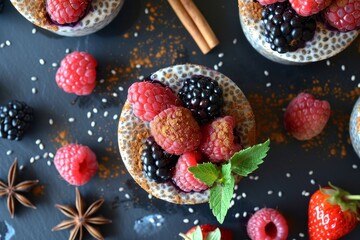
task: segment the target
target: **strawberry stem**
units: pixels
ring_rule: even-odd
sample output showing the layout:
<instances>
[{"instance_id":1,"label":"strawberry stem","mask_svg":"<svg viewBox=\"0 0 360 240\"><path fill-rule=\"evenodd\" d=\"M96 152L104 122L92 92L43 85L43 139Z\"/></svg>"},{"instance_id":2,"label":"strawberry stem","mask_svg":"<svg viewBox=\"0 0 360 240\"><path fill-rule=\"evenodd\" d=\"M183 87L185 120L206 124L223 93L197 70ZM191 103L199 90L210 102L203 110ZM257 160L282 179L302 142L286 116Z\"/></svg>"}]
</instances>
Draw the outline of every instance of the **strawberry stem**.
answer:
<instances>
[{"instance_id":1,"label":"strawberry stem","mask_svg":"<svg viewBox=\"0 0 360 240\"><path fill-rule=\"evenodd\" d=\"M345 200L349 200L354 201L360 200L360 195L347 195L343 196L344 201Z\"/></svg>"}]
</instances>

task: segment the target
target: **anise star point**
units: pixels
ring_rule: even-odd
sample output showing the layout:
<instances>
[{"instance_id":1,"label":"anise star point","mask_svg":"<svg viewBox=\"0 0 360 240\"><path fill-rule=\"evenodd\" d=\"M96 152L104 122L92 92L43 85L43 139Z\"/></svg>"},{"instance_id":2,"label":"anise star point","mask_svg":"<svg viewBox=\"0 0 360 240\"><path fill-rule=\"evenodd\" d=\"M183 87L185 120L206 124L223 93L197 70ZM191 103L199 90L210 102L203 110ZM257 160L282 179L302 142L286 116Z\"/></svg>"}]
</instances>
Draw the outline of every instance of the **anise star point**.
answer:
<instances>
[{"instance_id":1,"label":"anise star point","mask_svg":"<svg viewBox=\"0 0 360 240\"><path fill-rule=\"evenodd\" d=\"M100 225L107 224L111 223L111 220L105 218L100 216L94 217L92 216L101 206L104 202L104 200L100 199L91 204L84 213L84 204L83 199L77 187L76 189L76 198L75 205L76 209L70 206L56 204L55 207L59 209L64 215L70 218L69 220L65 220L60 223L51 230L54 231L62 230L73 227L73 228L70 232L69 240L75 240L78 234L80 240L84 239L83 238L83 227L88 231L90 235L96 239L100 240L104 239L102 235L99 230L91 225Z\"/></svg>"},{"instance_id":2,"label":"anise star point","mask_svg":"<svg viewBox=\"0 0 360 240\"><path fill-rule=\"evenodd\" d=\"M17 163L17 159L15 159L9 170L8 175L8 183L6 184L0 180L0 197L7 195L7 207L9 212L11 216L11 218L13 218L15 213L15 199L20 203L25 206L31 208L36 209L35 205L34 205L25 197L21 194L18 192L26 192L33 188L34 186L38 184L39 180L29 180L21 182L15 185L15 181L17 176L18 167Z\"/></svg>"}]
</instances>

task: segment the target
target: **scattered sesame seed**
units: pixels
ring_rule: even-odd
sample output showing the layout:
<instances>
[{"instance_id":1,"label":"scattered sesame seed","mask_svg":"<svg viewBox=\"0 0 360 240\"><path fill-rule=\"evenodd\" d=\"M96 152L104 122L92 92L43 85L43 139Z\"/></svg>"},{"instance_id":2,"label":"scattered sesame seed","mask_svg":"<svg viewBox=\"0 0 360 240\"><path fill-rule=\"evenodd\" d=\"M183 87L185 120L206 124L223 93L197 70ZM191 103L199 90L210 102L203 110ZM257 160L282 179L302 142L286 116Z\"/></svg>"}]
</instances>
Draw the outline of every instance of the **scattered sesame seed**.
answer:
<instances>
[{"instance_id":1,"label":"scattered sesame seed","mask_svg":"<svg viewBox=\"0 0 360 240\"><path fill-rule=\"evenodd\" d=\"M149 14L149 9L147 8L145 8L144 12L145 14Z\"/></svg>"},{"instance_id":2,"label":"scattered sesame seed","mask_svg":"<svg viewBox=\"0 0 360 240\"><path fill-rule=\"evenodd\" d=\"M41 142L40 138L39 140L38 138L35 142L36 145L40 144Z\"/></svg>"},{"instance_id":3,"label":"scattered sesame seed","mask_svg":"<svg viewBox=\"0 0 360 240\"><path fill-rule=\"evenodd\" d=\"M2 43L0 44L0 48L2 48L6 45L3 43Z\"/></svg>"},{"instance_id":4,"label":"scattered sesame seed","mask_svg":"<svg viewBox=\"0 0 360 240\"><path fill-rule=\"evenodd\" d=\"M316 183L314 179L311 179L310 182L312 185L315 185Z\"/></svg>"},{"instance_id":5,"label":"scattered sesame seed","mask_svg":"<svg viewBox=\"0 0 360 240\"><path fill-rule=\"evenodd\" d=\"M304 233L299 233L299 237L303 237L301 238L305 237L305 234Z\"/></svg>"},{"instance_id":6,"label":"scattered sesame seed","mask_svg":"<svg viewBox=\"0 0 360 240\"><path fill-rule=\"evenodd\" d=\"M118 115L116 113L113 117L114 120L117 120L118 119Z\"/></svg>"},{"instance_id":7,"label":"scattered sesame seed","mask_svg":"<svg viewBox=\"0 0 360 240\"><path fill-rule=\"evenodd\" d=\"M20 165L19 168L19 170L22 170L24 167L24 165Z\"/></svg>"},{"instance_id":8,"label":"scattered sesame seed","mask_svg":"<svg viewBox=\"0 0 360 240\"><path fill-rule=\"evenodd\" d=\"M189 219L183 219L184 224L185 223L189 223Z\"/></svg>"},{"instance_id":9,"label":"scattered sesame seed","mask_svg":"<svg viewBox=\"0 0 360 240\"><path fill-rule=\"evenodd\" d=\"M272 190L268 190L267 194L269 195L273 194L273 191Z\"/></svg>"},{"instance_id":10,"label":"scattered sesame seed","mask_svg":"<svg viewBox=\"0 0 360 240\"><path fill-rule=\"evenodd\" d=\"M144 78L143 74L142 76L141 74L138 78L139 80L143 80Z\"/></svg>"},{"instance_id":11,"label":"scattered sesame seed","mask_svg":"<svg viewBox=\"0 0 360 240\"><path fill-rule=\"evenodd\" d=\"M11 42L8 40L6 40L5 43L8 47L9 46L11 45Z\"/></svg>"},{"instance_id":12,"label":"scattered sesame seed","mask_svg":"<svg viewBox=\"0 0 360 240\"><path fill-rule=\"evenodd\" d=\"M126 199L130 199L130 195L126 193L125 196Z\"/></svg>"},{"instance_id":13,"label":"scattered sesame seed","mask_svg":"<svg viewBox=\"0 0 360 240\"><path fill-rule=\"evenodd\" d=\"M115 92L113 92L112 95L114 97L118 97L118 94Z\"/></svg>"},{"instance_id":14,"label":"scattered sesame seed","mask_svg":"<svg viewBox=\"0 0 360 240\"><path fill-rule=\"evenodd\" d=\"M220 58L224 57L224 53L219 53L218 56Z\"/></svg>"},{"instance_id":15,"label":"scattered sesame seed","mask_svg":"<svg viewBox=\"0 0 360 240\"><path fill-rule=\"evenodd\" d=\"M218 66L216 65L214 65L214 70L218 70Z\"/></svg>"},{"instance_id":16,"label":"scattered sesame seed","mask_svg":"<svg viewBox=\"0 0 360 240\"><path fill-rule=\"evenodd\" d=\"M155 223L155 220L151 217L150 219L149 217L149 222L151 223Z\"/></svg>"},{"instance_id":17,"label":"scattered sesame seed","mask_svg":"<svg viewBox=\"0 0 360 240\"><path fill-rule=\"evenodd\" d=\"M91 130L88 130L87 132L89 136L92 136L93 134Z\"/></svg>"},{"instance_id":18,"label":"scattered sesame seed","mask_svg":"<svg viewBox=\"0 0 360 240\"><path fill-rule=\"evenodd\" d=\"M39 145L39 149L42 150L44 150L44 146L41 142Z\"/></svg>"},{"instance_id":19,"label":"scattered sesame seed","mask_svg":"<svg viewBox=\"0 0 360 240\"><path fill-rule=\"evenodd\" d=\"M99 137L97 140L99 143L103 141L103 137Z\"/></svg>"},{"instance_id":20,"label":"scattered sesame seed","mask_svg":"<svg viewBox=\"0 0 360 240\"><path fill-rule=\"evenodd\" d=\"M221 61L218 63L218 67L222 67L223 66L223 62Z\"/></svg>"},{"instance_id":21,"label":"scattered sesame seed","mask_svg":"<svg viewBox=\"0 0 360 240\"><path fill-rule=\"evenodd\" d=\"M52 63L52 67L54 67L54 68L58 66L58 64L54 62Z\"/></svg>"},{"instance_id":22,"label":"scattered sesame seed","mask_svg":"<svg viewBox=\"0 0 360 240\"><path fill-rule=\"evenodd\" d=\"M33 28L32 30L32 34L36 34L37 31L36 28Z\"/></svg>"},{"instance_id":23,"label":"scattered sesame seed","mask_svg":"<svg viewBox=\"0 0 360 240\"><path fill-rule=\"evenodd\" d=\"M91 112L87 112L87 117L88 119L91 118L92 113Z\"/></svg>"},{"instance_id":24,"label":"scattered sesame seed","mask_svg":"<svg viewBox=\"0 0 360 240\"><path fill-rule=\"evenodd\" d=\"M254 210L255 212L259 210L260 208L256 206L255 208L254 206Z\"/></svg>"},{"instance_id":25,"label":"scattered sesame seed","mask_svg":"<svg viewBox=\"0 0 360 240\"><path fill-rule=\"evenodd\" d=\"M282 197L282 191L279 191L278 193L278 197Z\"/></svg>"},{"instance_id":26,"label":"scattered sesame seed","mask_svg":"<svg viewBox=\"0 0 360 240\"><path fill-rule=\"evenodd\" d=\"M70 51L69 47L68 49L67 47L65 50L65 53L69 53Z\"/></svg>"},{"instance_id":27,"label":"scattered sesame seed","mask_svg":"<svg viewBox=\"0 0 360 240\"><path fill-rule=\"evenodd\" d=\"M252 176L251 174L249 177L250 180L253 180L254 178L253 174Z\"/></svg>"},{"instance_id":28,"label":"scattered sesame seed","mask_svg":"<svg viewBox=\"0 0 360 240\"><path fill-rule=\"evenodd\" d=\"M235 204L234 200L231 200L230 204L230 208L234 206Z\"/></svg>"},{"instance_id":29,"label":"scattered sesame seed","mask_svg":"<svg viewBox=\"0 0 360 240\"><path fill-rule=\"evenodd\" d=\"M237 38L235 38L234 37L233 42L234 45L237 44Z\"/></svg>"},{"instance_id":30,"label":"scattered sesame seed","mask_svg":"<svg viewBox=\"0 0 360 240\"><path fill-rule=\"evenodd\" d=\"M54 158L54 154L50 152L49 151L49 156L50 158Z\"/></svg>"},{"instance_id":31,"label":"scattered sesame seed","mask_svg":"<svg viewBox=\"0 0 360 240\"><path fill-rule=\"evenodd\" d=\"M107 99L106 98L102 98L102 102L105 103L107 103Z\"/></svg>"},{"instance_id":32,"label":"scattered sesame seed","mask_svg":"<svg viewBox=\"0 0 360 240\"><path fill-rule=\"evenodd\" d=\"M245 218L247 215L247 213L248 212L244 211L242 216Z\"/></svg>"},{"instance_id":33,"label":"scattered sesame seed","mask_svg":"<svg viewBox=\"0 0 360 240\"><path fill-rule=\"evenodd\" d=\"M36 88L32 88L32 94L36 94L37 93L37 89Z\"/></svg>"},{"instance_id":34,"label":"scattered sesame seed","mask_svg":"<svg viewBox=\"0 0 360 240\"><path fill-rule=\"evenodd\" d=\"M238 185L235 185L234 188L235 192L238 188Z\"/></svg>"},{"instance_id":35,"label":"scattered sesame seed","mask_svg":"<svg viewBox=\"0 0 360 240\"><path fill-rule=\"evenodd\" d=\"M136 67L138 70L139 68L140 70L141 66L140 64L136 64L135 68Z\"/></svg>"},{"instance_id":36,"label":"scattered sesame seed","mask_svg":"<svg viewBox=\"0 0 360 240\"><path fill-rule=\"evenodd\" d=\"M111 70L111 74L114 75L116 75L116 71L115 70Z\"/></svg>"},{"instance_id":37,"label":"scattered sesame seed","mask_svg":"<svg viewBox=\"0 0 360 240\"><path fill-rule=\"evenodd\" d=\"M326 63L327 66L330 66L331 64L329 60L327 60Z\"/></svg>"},{"instance_id":38,"label":"scattered sesame seed","mask_svg":"<svg viewBox=\"0 0 360 240\"><path fill-rule=\"evenodd\" d=\"M360 88L360 83L356 86L359 88Z\"/></svg>"},{"instance_id":39,"label":"scattered sesame seed","mask_svg":"<svg viewBox=\"0 0 360 240\"><path fill-rule=\"evenodd\" d=\"M358 165L354 164L352 166L353 169L357 169L358 167Z\"/></svg>"},{"instance_id":40,"label":"scattered sesame seed","mask_svg":"<svg viewBox=\"0 0 360 240\"><path fill-rule=\"evenodd\" d=\"M246 198L246 193L243 192L241 195L243 198Z\"/></svg>"},{"instance_id":41,"label":"scattered sesame seed","mask_svg":"<svg viewBox=\"0 0 360 240\"><path fill-rule=\"evenodd\" d=\"M39 58L39 62L42 66L43 65L45 64L45 60L41 58L40 60Z\"/></svg>"},{"instance_id":42,"label":"scattered sesame seed","mask_svg":"<svg viewBox=\"0 0 360 240\"><path fill-rule=\"evenodd\" d=\"M118 87L119 91L123 91L125 89L121 86Z\"/></svg>"},{"instance_id":43,"label":"scattered sesame seed","mask_svg":"<svg viewBox=\"0 0 360 240\"><path fill-rule=\"evenodd\" d=\"M33 76L31 77L31 81L36 81L37 79L37 77Z\"/></svg>"},{"instance_id":44,"label":"scattered sesame seed","mask_svg":"<svg viewBox=\"0 0 360 240\"><path fill-rule=\"evenodd\" d=\"M194 212L193 208L188 208L188 210L190 213L194 213Z\"/></svg>"},{"instance_id":45,"label":"scattered sesame seed","mask_svg":"<svg viewBox=\"0 0 360 240\"><path fill-rule=\"evenodd\" d=\"M196 220L194 220L193 224L196 225L198 225L199 221L197 218Z\"/></svg>"},{"instance_id":46,"label":"scattered sesame seed","mask_svg":"<svg viewBox=\"0 0 360 240\"><path fill-rule=\"evenodd\" d=\"M239 212L238 214L237 212L235 215L235 218L239 218L240 216Z\"/></svg>"},{"instance_id":47,"label":"scattered sesame seed","mask_svg":"<svg viewBox=\"0 0 360 240\"><path fill-rule=\"evenodd\" d=\"M52 118L50 118L49 121L49 125L53 125L54 122Z\"/></svg>"},{"instance_id":48,"label":"scattered sesame seed","mask_svg":"<svg viewBox=\"0 0 360 240\"><path fill-rule=\"evenodd\" d=\"M101 84L105 82L105 79L100 79L99 82Z\"/></svg>"},{"instance_id":49,"label":"scattered sesame seed","mask_svg":"<svg viewBox=\"0 0 360 240\"><path fill-rule=\"evenodd\" d=\"M291 177L291 174L290 173L286 173L286 177L289 178Z\"/></svg>"},{"instance_id":50,"label":"scattered sesame seed","mask_svg":"<svg viewBox=\"0 0 360 240\"><path fill-rule=\"evenodd\" d=\"M35 160L39 160L40 159L40 155L36 155L34 158Z\"/></svg>"},{"instance_id":51,"label":"scattered sesame seed","mask_svg":"<svg viewBox=\"0 0 360 240\"><path fill-rule=\"evenodd\" d=\"M98 113L98 112L97 108L93 108L93 113L96 113L94 114Z\"/></svg>"},{"instance_id":52,"label":"scattered sesame seed","mask_svg":"<svg viewBox=\"0 0 360 240\"><path fill-rule=\"evenodd\" d=\"M265 76L269 76L269 72L266 70L265 69L264 74Z\"/></svg>"},{"instance_id":53,"label":"scattered sesame seed","mask_svg":"<svg viewBox=\"0 0 360 240\"><path fill-rule=\"evenodd\" d=\"M138 35L138 32L134 32L134 37L138 37L139 33Z\"/></svg>"},{"instance_id":54,"label":"scattered sesame seed","mask_svg":"<svg viewBox=\"0 0 360 240\"><path fill-rule=\"evenodd\" d=\"M47 158L48 156L48 152L46 152L43 154L43 158Z\"/></svg>"},{"instance_id":55,"label":"scattered sesame seed","mask_svg":"<svg viewBox=\"0 0 360 240\"><path fill-rule=\"evenodd\" d=\"M161 222L157 222L156 225L158 227L162 226L162 223Z\"/></svg>"},{"instance_id":56,"label":"scattered sesame seed","mask_svg":"<svg viewBox=\"0 0 360 240\"><path fill-rule=\"evenodd\" d=\"M119 188L119 192L121 192L125 189L122 187L121 187Z\"/></svg>"},{"instance_id":57,"label":"scattered sesame seed","mask_svg":"<svg viewBox=\"0 0 360 240\"><path fill-rule=\"evenodd\" d=\"M351 81L355 81L356 77L357 76L353 75L351 77Z\"/></svg>"},{"instance_id":58,"label":"scattered sesame seed","mask_svg":"<svg viewBox=\"0 0 360 240\"><path fill-rule=\"evenodd\" d=\"M152 199L152 195L150 194L148 194L148 199Z\"/></svg>"},{"instance_id":59,"label":"scattered sesame seed","mask_svg":"<svg viewBox=\"0 0 360 240\"><path fill-rule=\"evenodd\" d=\"M92 121L90 125L92 126L90 127L95 127L96 123L95 121Z\"/></svg>"},{"instance_id":60,"label":"scattered sesame seed","mask_svg":"<svg viewBox=\"0 0 360 240\"><path fill-rule=\"evenodd\" d=\"M75 118L71 117L67 120L70 122L74 122L75 120Z\"/></svg>"},{"instance_id":61,"label":"scattered sesame seed","mask_svg":"<svg viewBox=\"0 0 360 240\"><path fill-rule=\"evenodd\" d=\"M311 175L313 175L313 170L310 170L308 174Z\"/></svg>"},{"instance_id":62,"label":"scattered sesame seed","mask_svg":"<svg viewBox=\"0 0 360 240\"><path fill-rule=\"evenodd\" d=\"M49 166L51 166L51 161L49 159L47 162L48 167Z\"/></svg>"},{"instance_id":63,"label":"scattered sesame seed","mask_svg":"<svg viewBox=\"0 0 360 240\"><path fill-rule=\"evenodd\" d=\"M269 81L267 84L266 82L266 87L270 87L271 85L271 83Z\"/></svg>"},{"instance_id":64,"label":"scattered sesame seed","mask_svg":"<svg viewBox=\"0 0 360 240\"><path fill-rule=\"evenodd\" d=\"M241 198L241 196L239 194L236 198L236 200L240 200Z\"/></svg>"},{"instance_id":65,"label":"scattered sesame seed","mask_svg":"<svg viewBox=\"0 0 360 240\"><path fill-rule=\"evenodd\" d=\"M259 176L255 176L254 179L256 182L259 178Z\"/></svg>"},{"instance_id":66,"label":"scattered sesame seed","mask_svg":"<svg viewBox=\"0 0 360 240\"><path fill-rule=\"evenodd\" d=\"M14 152L12 150L8 150L6 153L6 155L10 155Z\"/></svg>"},{"instance_id":67,"label":"scattered sesame seed","mask_svg":"<svg viewBox=\"0 0 360 240\"><path fill-rule=\"evenodd\" d=\"M345 65L341 65L341 70L344 71L346 70Z\"/></svg>"},{"instance_id":68,"label":"scattered sesame seed","mask_svg":"<svg viewBox=\"0 0 360 240\"><path fill-rule=\"evenodd\" d=\"M31 157L30 159L30 163L33 163L35 161L34 157Z\"/></svg>"},{"instance_id":69,"label":"scattered sesame seed","mask_svg":"<svg viewBox=\"0 0 360 240\"><path fill-rule=\"evenodd\" d=\"M108 111L105 111L103 115L105 117L109 116L108 115Z\"/></svg>"}]
</instances>

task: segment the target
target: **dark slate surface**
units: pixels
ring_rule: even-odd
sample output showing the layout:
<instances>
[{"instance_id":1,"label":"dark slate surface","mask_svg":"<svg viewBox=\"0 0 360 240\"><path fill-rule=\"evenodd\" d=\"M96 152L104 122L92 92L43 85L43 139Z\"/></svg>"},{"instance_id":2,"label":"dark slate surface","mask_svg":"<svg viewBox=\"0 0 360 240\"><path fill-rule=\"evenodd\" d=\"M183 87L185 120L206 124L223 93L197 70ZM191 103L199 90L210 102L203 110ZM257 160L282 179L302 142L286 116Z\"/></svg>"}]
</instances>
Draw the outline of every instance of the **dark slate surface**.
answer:
<instances>
[{"instance_id":1,"label":"dark slate surface","mask_svg":"<svg viewBox=\"0 0 360 240\"><path fill-rule=\"evenodd\" d=\"M117 149L117 119L113 121L113 116L120 113L128 86L140 76L146 76L156 69L177 63L197 63L212 67L222 61L224 65L218 69L235 81L248 97L257 94L267 97L273 95L284 98L289 92L293 94L327 84L330 90L322 96L331 102L333 111L329 125L322 136L311 142L309 147L285 135L285 141L273 142L270 153L262 167L250 178L243 179L236 192L238 197L245 193L247 197L235 201L235 206L229 210L224 226L233 230L237 239L247 239L245 225L249 215L254 212L254 208L267 206L280 209L288 219L290 232L289 239L307 239L307 206L309 197L301 195L303 191L311 193L329 181L354 193L360 193L359 177L360 173L353 165L359 165L359 160L348 141L349 137L346 124L355 100L354 91L358 86L360 78L358 39L346 50L330 60L303 66L284 66L268 61L257 53L246 41L240 27L236 1L196 1L220 39L221 45L204 57L165 1L127 0L123 9L118 16L108 27L97 33L86 37L70 38L60 37L34 26L21 16L7 0L4 11L0 16L0 43L10 40L11 45L0 48L0 103L4 104L10 99L24 100L35 109L36 121L22 141L16 142L0 139L0 178L6 181L7 171L15 157L24 168L19 174L22 179L39 179L44 189L43 194L27 195L37 206L36 210L17 206L15 219L11 219L7 211L5 199L0 199L0 239L4 239L7 231L9 237L15 231L14 239L67 239L69 231L51 232L51 228L66 217L53 207L56 203L73 204L75 196L74 188L61 179L52 164L49 168L47 163L51 158L42 158L45 152L55 153L62 141L56 140L61 132L67 133L65 139L70 142L76 142L88 145L96 152L100 162L111 175L105 178L98 175L80 189L88 204L100 197L104 197L106 202L99 213L113 220L113 224L101 227L106 239L179 239L178 232L188 230L196 219L201 223L217 223L206 204L195 206L178 206L155 199L149 199L147 193L138 187L125 170ZM98 61L98 79L105 79L104 83L97 86L94 93L87 97L77 98L58 89L54 80L56 69L51 63L59 63L64 56L66 48L90 52ZM126 74L119 71L140 58L151 59L151 63L144 64L138 70L134 65ZM345 121L344 131L338 136L337 114L343 114ZM329 154L330 146L343 147L347 154ZM360 229L358 228L344 239L360 239ZM266 118L270 116L253 108L257 117ZM152 13L146 14L147 3L157 9ZM87 113L95 108L99 111L88 120ZM35 142L39 138L46 149L40 150ZM152 25L149 16L154 16L153 31L145 28ZM160 223L158 227L151 224L152 216ZM279 108L277 117L281 120L283 103ZM273 132L283 132L281 123ZM30 159L38 155L40 159L31 164ZM38 64L41 58L47 61L45 65ZM74 123L67 122L70 117L76 118ZM90 121L96 121L96 126L92 129ZM93 137L86 134L89 129L93 131ZM50 118L55 122L51 127L48 122ZM37 88L37 94L32 94L32 88ZM223 58L218 57L218 53L225 53ZM105 139L100 143L96 140L100 137ZM37 81L31 81L32 76L37 77ZM352 98L345 94L353 92ZM286 177L286 173L291 173L291 178ZM38 31L32 35L33 27ZM311 179L315 180L317 184L311 184ZM264 74L265 70L269 72L269 77ZM161 45L167 51L161 52ZM119 97L112 97L114 91ZM120 85L125 90L119 91ZM104 117L105 110L109 116ZM274 191L269 195L268 190ZM115 77L119 80L111 81Z\"/></svg>"}]
</instances>

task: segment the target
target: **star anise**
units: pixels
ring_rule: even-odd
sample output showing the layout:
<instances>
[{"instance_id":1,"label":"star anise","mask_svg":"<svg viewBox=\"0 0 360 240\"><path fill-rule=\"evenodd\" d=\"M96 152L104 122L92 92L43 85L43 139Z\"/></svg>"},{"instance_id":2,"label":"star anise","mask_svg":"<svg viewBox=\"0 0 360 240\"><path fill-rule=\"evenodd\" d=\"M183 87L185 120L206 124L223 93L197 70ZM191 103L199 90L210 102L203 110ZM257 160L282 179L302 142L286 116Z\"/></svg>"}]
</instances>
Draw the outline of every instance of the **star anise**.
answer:
<instances>
[{"instance_id":1,"label":"star anise","mask_svg":"<svg viewBox=\"0 0 360 240\"><path fill-rule=\"evenodd\" d=\"M69 240L74 240L79 233L79 239L82 240L83 238L83 228L85 228L90 234L93 238L100 240L104 239L100 232L97 228L96 228L91 225L99 225L111 223L111 220L105 218L100 216L96 217L91 216L100 208L104 201L104 199L100 199L96 201L89 206L84 213L84 203L81 195L77 187L76 189L76 202L75 200L76 207L76 211L73 207L57 204L54 206L57 208L65 215L72 219L63 221L52 229L52 231L64 230L68 228L73 227L70 233Z\"/></svg>"},{"instance_id":2,"label":"star anise","mask_svg":"<svg viewBox=\"0 0 360 240\"><path fill-rule=\"evenodd\" d=\"M21 194L18 192L24 192L28 191L36 185L40 181L36 180L30 180L21 182L14 186L17 175L18 168L17 161L16 159L15 159L9 170L8 175L8 184L6 184L0 180L0 197L7 195L7 207L10 214L12 218L14 217L15 209L15 199L24 206L36 209L36 207L25 197Z\"/></svg>"}]
</instances>

